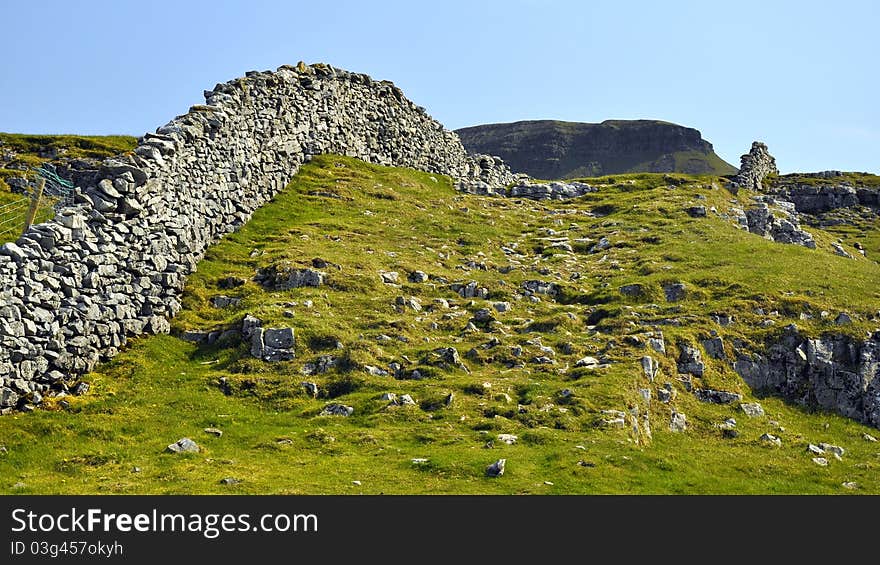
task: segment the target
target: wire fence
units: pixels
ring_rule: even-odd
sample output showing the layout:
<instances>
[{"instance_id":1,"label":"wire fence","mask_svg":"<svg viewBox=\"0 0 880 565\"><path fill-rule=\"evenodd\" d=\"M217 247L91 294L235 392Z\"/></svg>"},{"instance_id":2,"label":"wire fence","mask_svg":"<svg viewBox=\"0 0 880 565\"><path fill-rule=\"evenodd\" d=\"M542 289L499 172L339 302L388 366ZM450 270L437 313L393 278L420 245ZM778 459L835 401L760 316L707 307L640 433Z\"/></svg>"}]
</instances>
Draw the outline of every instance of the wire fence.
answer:
<instances>
[{"instance_id":1,"label":"wire fence","mask_svg":"<svg viewBox=\"0 0 880 565\"><path fill-rule=\"evenodd\" d=\"M0 242L15 239L21 232L24 226L26 215L31 203L29 198L26 197L22 199L0 205Z\"/></svg>"},{"instance_id":2,"label":"wire fence","mask_svg":"<svg viewBox=\"0 0 880 565\"><path fill-rule=\"evenodd\" d=\"M14 240L26 228L26 224L33 220L34 212L41 206L51 205L55 212L64 207L74 204L74 187L73 183L61 177L53 165L46 163L37 168L33 169L45 182L42 192L38 192L33 186L29 187L28 193L20 199L0 204L0 242Z\"/></svg>"}]
</instances>

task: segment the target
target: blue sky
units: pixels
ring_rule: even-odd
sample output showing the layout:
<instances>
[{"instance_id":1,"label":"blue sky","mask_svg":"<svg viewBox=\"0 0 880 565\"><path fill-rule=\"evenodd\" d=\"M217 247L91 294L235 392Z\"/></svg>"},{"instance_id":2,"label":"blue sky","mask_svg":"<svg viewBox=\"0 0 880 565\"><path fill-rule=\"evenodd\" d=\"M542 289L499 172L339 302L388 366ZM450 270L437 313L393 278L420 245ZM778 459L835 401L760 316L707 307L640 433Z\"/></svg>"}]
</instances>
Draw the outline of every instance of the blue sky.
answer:
<instances>
[{"instance_id":1,"label":"blue sky","mask_svg":"<svg viewBox=\"0 0 880 565\"><path fill-rule=\"evenodd\" d=\"M880 3L873 0L824 2L804 1L528 1L360 2L232 1L114 1L0 0L5 29L0 36L0 132L143 135L202 101L202 91L252 70L274 69L283 64L323 62L395 82L413 100L450 129L482 123L544 118L594 122L606 119L660 119L698 128L723 158L736 165L753 140L765 140L783 172L840 169L880 173L880 76L876 38Z\"/></svg>"}]
</instances>

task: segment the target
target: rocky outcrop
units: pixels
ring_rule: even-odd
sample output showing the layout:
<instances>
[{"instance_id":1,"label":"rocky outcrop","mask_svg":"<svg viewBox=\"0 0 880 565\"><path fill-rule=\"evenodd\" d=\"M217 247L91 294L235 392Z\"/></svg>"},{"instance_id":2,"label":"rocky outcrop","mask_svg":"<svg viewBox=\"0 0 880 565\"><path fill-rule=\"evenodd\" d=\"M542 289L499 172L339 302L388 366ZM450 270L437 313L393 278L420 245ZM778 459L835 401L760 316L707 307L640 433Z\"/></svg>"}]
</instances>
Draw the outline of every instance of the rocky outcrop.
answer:
<instances>
[{"instance_id":1,"label":"rocky outcrop","mask_svg":"<svg viewBox=\"0 0 880 565\"><path fill-rule=\"evenodd\" d=\"M775 242L801 245L812 249L816 249L816 244L811 234L801 228L798 215L791 202L777 200L767 197L756 197L757 203L753 208L745 211L745 224L749 232L762 236Z\"/></svg>"},{"instance_id":2,"label":"rocky outcrop","mask_svg":"<svg viewBox=\"0 0 880 565\"><path fill-rule=\"evenodd\" d=\"M76 185L76 205L62 209L52 221L32 226L18 241L0 248L0 412L34 403L46 393L65 391L100 360L114 356L131 336L170 331L168 319L181 309L180 294L187 278L212 242L243 225L257 208L286 186L301 165L315 155L333 153L356 157L371 163L408 167L451 176L463 185L480 182L506 186L516 179L499 161L470 158L456 135L439 124L391 83L327 66L298 64L279 68L276 72L253 72L204 92L206 101L142 138L131 154L107 160L97 167L75 167L68 171ZM289 335L263 335L255 347L263 358L266 352L288 351ZM312 273L290 272L288 282L313 285L320 277Z\"/></svg>"},{"instance_id":3,"label":"rocky outcrop","mask_svg":"<svg viewBox=\"0 0 880 565\"><path fill-rule=\"evenodd\" d=\"M793 329L773 343L762 353L754 353L740 349L736 350L735 370L752 389L774 393L807 406L826 409L875 427L880 427L880 330L864 340L842 335L828 335L817 338L806 338Z\"/></svg>"},{"instance_id":4,"label":"rocky outcrop","mask_svg":"<svg viewBox=\"0 0 880 565\"><path fill-rule=\"evenodd\" d=\"M825 171L817 173L803 173L780 176L767 191L792 202L799 213L818 214L842 208L849 208L864 206L877 210L880 206L880 187L862 184L867 178L876 183L877 177L863 173L846 173L839 171Z\"/></svg>"},{"instance_id":5,"label":"rocky outcrop","mask_svg":"<svg viewBox=\"0 0 880 565\"><path fill-rule=\"evenodd\" d=\"M541 179L563 179L635 172L679 172L697 174L733 174L737 170L715 154L711 144L703 139L698 130L666 122L650 120L609 120L598 124L540 120L475 126L456 130L466 148L473 153L490 153L502 157L513 169Z\"/></svg>"},{"instance_id":6,"label":"rocky outcrop","mask_svg":"<svg viewBox=\"0 0 880 565\"><path fill-rule=\"evenodd\" d=\"M762 182L769 175L774 174L778 174L778 170L776 166L775 158L770 155L766 144L758 141L754 141L749 152L741 157L741 163L740 170L732 180L735 185L745 189L762 190Z\"/></svg>"}]
</instances>

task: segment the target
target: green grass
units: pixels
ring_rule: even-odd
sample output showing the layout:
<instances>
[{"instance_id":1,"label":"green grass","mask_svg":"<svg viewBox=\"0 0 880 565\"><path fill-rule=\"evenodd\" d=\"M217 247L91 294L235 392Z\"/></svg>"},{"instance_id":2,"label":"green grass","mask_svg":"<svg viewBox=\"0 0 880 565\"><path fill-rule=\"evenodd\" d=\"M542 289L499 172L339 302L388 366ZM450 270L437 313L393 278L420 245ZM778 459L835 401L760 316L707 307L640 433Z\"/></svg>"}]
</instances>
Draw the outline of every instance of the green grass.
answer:
<instances>
[{"instance_id":1,"label":"green grass","mask_svg":"<svg viewBox=\"0 0 880 565\"><path fill-rule=\"evenodd\" d=\"M801 311L848 310L857 321L848 331L863 333L878 302L879 265L867 259L845 260L828 252L833 236L815 229L819 250L782 245L739 231L720 217L690 218L683 210L696 202L725 212L734 199L715 177L639 174L590 179L600 190L577 200L554 203L476 197L455 192L448 177L378 166L339 156L321 156L304 166L289 187L256 213L249 223L211 248L187 284L183 311L173 322L174 332L236 327L249 311L273 326L290 325L296 329L296 360L273 364L251 359L241 343L199 347L168 335L133 340L125 352L87 376L93 391L70 400L68 410L51 401L49 409L0 418L0 492L55 493L689 493L880 493L880 446L861 439L869 428L835 415L814 412L778 399L757 397L726 364L712 360L698 385L737 391L764 406L768 416L750 419L735 406L700 404L676 380L674 341L721 333L729 347L734 338L759 345L790 322L813 334L837 330L828 320L799 320ZM252 281L255 270L280 261L307 267L316 257L329 262L325 286L268 292ZM630 339L662 329L671 355L659 359L661 372L653 386L643 378L638 359L644 353ZM649 412L653 438L599 426L603 409L626 410L634 405ZM473 334L462 331L474 312L493 301L509 301L513 308ZM805 452L807 442L843 445L847 454L822 469ZM532 302L517 296L523 280L555 281L561 294ZM422 381L367 375L364 364L385 368L393 361L424 372ZM673 405L641 402L638 388L657 388L669 380L678 392ZM431 364L431 350L455 346L470 371ZM489 289L489 301L462 299L447 286L472 280ZM341 357L340 368L309 377L300 373L306 363L327 354ZM395 310L395 297L417 297L426 308L438 297L450 301L451 309ZM162 453L165 446L186 435L202 445L203 453L181 456ZM683 281L690 294L679 303L665 303L662 284ZM386 408L382 393L411 394L420 407ZM609 358L610 368L593 370L574 369L574 361L586 355ZM688 415L689 431L678 435L667 430L672 407ZM317 416L331 400L355 407L350 418ZM243 298L238 308L213 309L209 299L222 294ZM556 350L555 365L530 363L541 352L535 338ZM506 457L508 471L498 480L484 477L486 465ZM735 416L740 437L724 440L716 424ZM723 329L708 319L710 311L736 314L737 323ZM756 308L779 311L775 326L762 329ZM647 292L639 299L622 297L618 287L641 283ZM218 280L235 275L249 281L235 290L220 290ZM486 446L499 432L518 435L518 444ZM574 243L571 254L550 248L551 239L566 236ZM766 448L758 439L765 431L782 437L782 448ZM399 288L381 283L379 270L400 272ZM408 283L406 274L418 268L433 277L426 283ZM315 381L326 396L309 398L299 383ZM589 243L606 236L612 248L590 255ZM223 477L244 479L238 486L220 485ZM494 337L502 344L489 350L478 347ZM202 432L208 426L222 429L220 439ZM851 492L840 485L850 480L860 486ZM740 190L738 204L746 204L750 194ZM501 247L518 249L520 256L508 256ZM524 348L519 359L511 352L512 345ZM475 346L479 359L464 355ZM521 358L525 367L508 368Z\"/></svg>"}]
</instances>

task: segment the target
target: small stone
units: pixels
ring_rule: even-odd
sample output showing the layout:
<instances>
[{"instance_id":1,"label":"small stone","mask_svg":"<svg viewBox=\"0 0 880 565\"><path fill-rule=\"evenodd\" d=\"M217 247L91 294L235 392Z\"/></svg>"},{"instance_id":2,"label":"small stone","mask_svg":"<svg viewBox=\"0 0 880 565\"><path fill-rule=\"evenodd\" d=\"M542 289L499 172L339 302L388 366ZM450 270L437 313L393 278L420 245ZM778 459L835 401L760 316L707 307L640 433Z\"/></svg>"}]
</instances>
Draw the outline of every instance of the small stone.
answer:
<instances>
[{"instance_id":1,"label":"small stone","mask_svg":"<svg viewBox=\"0 0 880 565\"><path fill-rule=\"evenodd\" d=\"M326 405L319 414L321 416L338 416L347 417L352 415L354 411L353 407L340 404L334 403Z\"/></svg>"},{"instance_id":2,"label":"small stone","mask_svg":"<svg viewBox=\"0 0 880 565\"><path fill-rule=\"evenodd\" d=\"M412 272L408 275L408 281L412 283L421 283L426 282L429 278L427 274L421 271L416 270Z\"/></svg>"},{"instance_id":3,"label":"small stone","mask_svg":"<svg viewBox=\"0 0 880 565\"><path fill-rule=\"evenodd\" d=\"M234 485L239 484L243 481L242 480L235 478L231 477L227 477L220 480L220 484L227 485Z\"/></svg>"},{"instance_id":4,"label":"small stone","mask_svg":"<svg viewBox=\"0 0 880 565\"><path fill-rule=\"evenodd\" d=\"M873 436L867 433L864 433L862 437L866 441L872 442L876 442L879 440Z\"/></svg>"},{"instance_id":5,"label":"small stone","mask_svg":"<svg viewBox=\"0 0 880 565\"><path fill-rule=\"evenodd\" d=\"M683 300L687 295L686 286L682 283L671 283L663 286L664 294L667 302L675 302Z\"/></svg>"},{"instance_id":6,"label":"small stone","mask_svg":"<svg viewBox=\"0 0 880 565\"><path fill-rule=\"evenodd\" d=\"M415 458L411 459L412 464L417 465L424 465L428 463L430 459L424 458Z\"/></svg>"},{"instance_id":7,"label":"small stone","mask_svg":"<svg viewBox=\"0 0 880 565\"><path fill-rule=\"evenodd\" d=\"M811 459L814 463L822 467L827 467L828 465L828 461L826 458L822 457L815 457Z\"/></svg>"},{"instance_id":8,"label":"small stone","mask_svg":"<svg viewBox=\"0 0 880 565\"><path fill-rule=\"evenodd\" d=\"M318 385L315 382L304 381L300 383L307 395L313 398L317 398L319 391Z\"/></svg>"},{"instance_id":9,"label":"small stone","mask_svg":"<svg viewBox=\"0 0 880 565\"><path fill-rule=\"evenodd\" d=\"M518 436L511 434L499 434L497 437L498 440L508 445L512 445L516 443L518 439Z\"/></svg>"},{"instance_id":10,"label":"small stone","mask_svg":"<svg viewBox=\"0 0 880 565\"><path fill-rule=\"evenodd\" d=\"M223 431L217 428L211 427L209 427L202 430L206 433L214 436L219 438L223 435Z\"/></svg>"},{"instance_id":11,"label":"small stone","mask_svg":"<svg viewBox=\"0 0 880 565\"><path fill-rule=\"evenodd\" d=\"M201 451L199 447L192 439L185 437L166 447L166 451L170 453L197 453Z\"/></svg>"},{"instance_id":12,"label":"small stone","mask_svg":"<svg viewBox=\"0 0 880 565\"><path fill-rule=\"evenodd\" d=\"M677 411L673 411L670 422L670 431L675 432L682 432L686 431L687 427L687 422L686 415Z\"/></svg>"},{"instance_id":13,"label":"small stone","mask_svg":"<svg viewBox=\"0 0 880 565\"><path fill-rule=\"evenodd\" d=\"M388 272L380 271L380 277L383 283L388 284L394 284L398 282L399 277L399 273L395 272Z\"/></svg>"},{"instance_id":14,"label":"small stone","mask_svg":"<svg viewBox=\"0 0 880 565\"><path fill-rule=\"evenodd\" d=\"M744 403L740 405L740 407L744 413L750 417L757 417L764 416L765 413L762 407L759 403Z\"/></svg>"},{"instance_id":15,"label":"small stone","mask_svg":"<svg viewBox=\"0 0 880 565\"><path fill-rule=\"evenodd\" d=\"M501 458L487 467L486 472L486 476L495 478L500 477L504 474L506 465L506 459Z\"/></svg>"},{"instance_id":16,"label":"small stone","mask_svg":"<svg viewBox=\"0 0 880 565\"><path fill-rule=\"evenodd\" d=\"M596 358L587 356L575 362L575 367L594 368L598 367L600 365L600 361Z\"/></svg>"},{"instance_id":17,"label":"small stone","mask_svg":"<svg viewBox=\"0 0 880 565\"><path fill-rule=\"evenodd\" d=\"M360 486L362 485L361 481L357 480L354 480L353 479L352 484L356 486Z\"/></svg>"},{"instance_id":18,"label":"small stone","mask_svg":"<svg viewBox=\"0 0 880 565\"><path fill-rule=\"evenodd\" d=\"M820 447L813 444L808 444L807 449L808 452L814 455L821 455L825 453L825 450Z\"/></svg>"},{"instance_id":19,"label":"small stone","mask_svg":"<svg viewBox=\"0 0 880 565\"><path fill-rule=\"evenodd\" d=\"M841 447L834 445L826 443L820 443L819 446L823 451L829 452L841 457L845 454L845 450Z\"/></svg>"},{"instance_id":20,"label":"small stone","mask_svg":"<svg viewBox=\"0 0 880 565\"><path fill-rule=\"evenodd\" d=\"M859 488L859 486L856 482L848 481L847 482L843 482L842 485L843 487L850 490L854 490Z\"/></svg>"},{"instance_id":21,"label":"small stone","mask_svg":"<svg viewBox=\"0 0 880 565\"><path fill-rule=\"evenodd\" d=\"M131 472L134 473L138 473L142 472L142 469L140 467L134 466L136 467L132 467Z\"/></svg>"},{"instance_id":22,"label":"small stone","mask_svg":"<svg viewBox=\"0 0 880 565\"><path fill-rule=\"evenodd\" d=\"M780 438L774 435L768 433L764 433L759 439L764 442L780 447L783 445Z\"/></svg>"},{"instance_id":23,"label":"small stone","mask_svg":"<svg viewBox=\"0 0 880 565\"><path fill-rule=\"evenodd\" d=\"M842 312L835 318L834 323L837 325L846 325L852 323L852 318L847 312Z\"/></svg>"}]
</instances>

